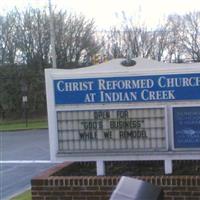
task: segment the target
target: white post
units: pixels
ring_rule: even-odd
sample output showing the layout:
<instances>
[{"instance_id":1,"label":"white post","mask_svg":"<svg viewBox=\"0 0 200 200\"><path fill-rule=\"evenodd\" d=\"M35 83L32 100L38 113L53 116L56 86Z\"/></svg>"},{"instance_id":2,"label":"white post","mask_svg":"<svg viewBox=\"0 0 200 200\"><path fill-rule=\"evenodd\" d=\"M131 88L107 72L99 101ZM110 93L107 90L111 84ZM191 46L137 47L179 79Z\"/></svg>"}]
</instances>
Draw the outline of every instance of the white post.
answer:
<instances>
[{"instance_id":1,"label":"white post","mask_svg":"<svg viewBox=\"0 0 200 200\"><path fill-rule=\"evenodd\" d=\"M100 160L99 160L97 161L96 162L96 166L97 176L100 176L105 175L105 165L104 161Z\"/></svg>"},{"instance_id":2,"label":"white post","mask_svg":"<svg viewBox=\"0 0 200 200\"><path fill-rule=\"evenodd\" d=\"M166 174L172 174L173 170L172 160L168 159L167 158L164 162L165 175Z\"/></svg>"},{"instance_id":3,"label":"white post","mask_svg":"<svg viewBox=\"0 0 200 200\"><path fill-rule=\"evenodd\" d=\"M52 11L51 2L51 0L49 0L49 6L50 22L50 31L51 47L51 52L52 62L53 66L51 67L56 68L57 68L56 62L56 58L55 43L55 36L54 23L54 19Z\"/></svg>"}]
</instances>

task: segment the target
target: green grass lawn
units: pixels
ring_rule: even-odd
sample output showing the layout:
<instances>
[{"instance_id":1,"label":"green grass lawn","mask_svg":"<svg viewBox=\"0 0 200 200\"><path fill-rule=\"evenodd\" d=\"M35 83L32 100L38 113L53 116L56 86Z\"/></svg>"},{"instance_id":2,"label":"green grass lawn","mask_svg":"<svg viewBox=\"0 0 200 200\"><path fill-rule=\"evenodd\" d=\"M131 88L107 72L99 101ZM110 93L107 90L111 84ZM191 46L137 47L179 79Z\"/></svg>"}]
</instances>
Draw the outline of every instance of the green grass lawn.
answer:
<instances>
[{"instance_id":1,"label":"green grass lawn","mask_svg":"<svg viewBox=\"0 0 200 200\"><path fill-rule=\"evenodd\" d=\"M11 200L31 200L32 199L31 196L31 190L27 190L29 191L26 191L23 193L17 196L12 198Z\"/></svg>"},{"instance_id":2,"label":"green grass lawn","mask_svg":"<svg viewBox=\"0 0 200 200\"><path fill-rule=\"evenodd\" d=\"M0 121L0 131L9 131L22 130L35 129L39 129L46 128L48 127L47 122L47 120L45 119L29 119L26 127L26 123L24 119L24 121L20 120L8 121Z\"/></svg>"}]
</instances>

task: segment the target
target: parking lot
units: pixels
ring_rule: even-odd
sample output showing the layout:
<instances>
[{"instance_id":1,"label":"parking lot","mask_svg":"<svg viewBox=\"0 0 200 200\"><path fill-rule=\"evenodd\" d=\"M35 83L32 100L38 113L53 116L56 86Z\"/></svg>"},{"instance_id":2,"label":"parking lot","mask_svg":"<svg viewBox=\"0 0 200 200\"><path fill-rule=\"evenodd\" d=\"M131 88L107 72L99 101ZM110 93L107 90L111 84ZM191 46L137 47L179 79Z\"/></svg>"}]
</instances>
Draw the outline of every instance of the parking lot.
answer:
<instances>
[{"instance_id":1,"label":"parking lot","mask_svg":"<svg viewBox=\"0 0 200 200\"><path fill-rule=\"evenodd\" d=\"M0 158L0 199L5 200L10 199L10 197L27 189L30 188L30 182L31 178L37 175L41 172L53 165L50 161L49 148L48 130L47 129L43 130L31 130L27 131L7 132L0 132L0 153L1 151Z\"/></svg>"}]
</instances>

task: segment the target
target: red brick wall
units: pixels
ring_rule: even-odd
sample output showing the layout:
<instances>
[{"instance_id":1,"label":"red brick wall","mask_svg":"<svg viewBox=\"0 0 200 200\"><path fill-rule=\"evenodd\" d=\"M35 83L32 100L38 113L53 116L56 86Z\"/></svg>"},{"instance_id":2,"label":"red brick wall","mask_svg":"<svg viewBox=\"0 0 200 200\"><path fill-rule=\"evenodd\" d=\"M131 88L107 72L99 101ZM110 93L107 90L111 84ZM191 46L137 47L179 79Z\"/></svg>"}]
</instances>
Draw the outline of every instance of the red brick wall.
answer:
<instances>
[{"instance_id":1,"label":"red brick wall","mask_svg":"<svg viewBox=\"0 0 200 200\"><path fill-rule=\"evenodd\" d=\"M120 178L115 176L54 176L50 176L55 172L70 164L71 163L65 163L49 170L39 176L33 178L31 182L32 186L32 200L109 200L109 198ZM134 177L143 180L158 186L162 188L164 192L164 200L200 200L200 176L147 176L141 177Z\"/></svg>"}]
</instances>

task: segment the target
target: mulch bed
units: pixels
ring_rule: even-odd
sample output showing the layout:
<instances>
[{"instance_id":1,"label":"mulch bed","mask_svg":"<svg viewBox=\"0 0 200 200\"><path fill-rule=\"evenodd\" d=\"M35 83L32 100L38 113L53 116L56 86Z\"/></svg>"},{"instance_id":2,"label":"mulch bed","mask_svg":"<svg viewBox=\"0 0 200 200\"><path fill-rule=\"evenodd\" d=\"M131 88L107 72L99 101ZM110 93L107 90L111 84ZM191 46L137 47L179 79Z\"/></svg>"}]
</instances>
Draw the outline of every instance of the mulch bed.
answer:
<instances>
[{"instance_id":1,"label":"mulch bed","mask_svg":"<svg viewBox=\"0 0 200 200\"><path fill-rule=\"evenodd\" d=\"M145 176L164 175L164 162L162 161L113 161L111 162L105 162L106 176ZM74 162L74 163L53 174L53 176L96 176L96 163L94 162ZM192 160L186 160L182 161L173 161L173 174L170 175L200 175L200 161L198 160L190 161Z\"/></svg>"}]
</instances>

